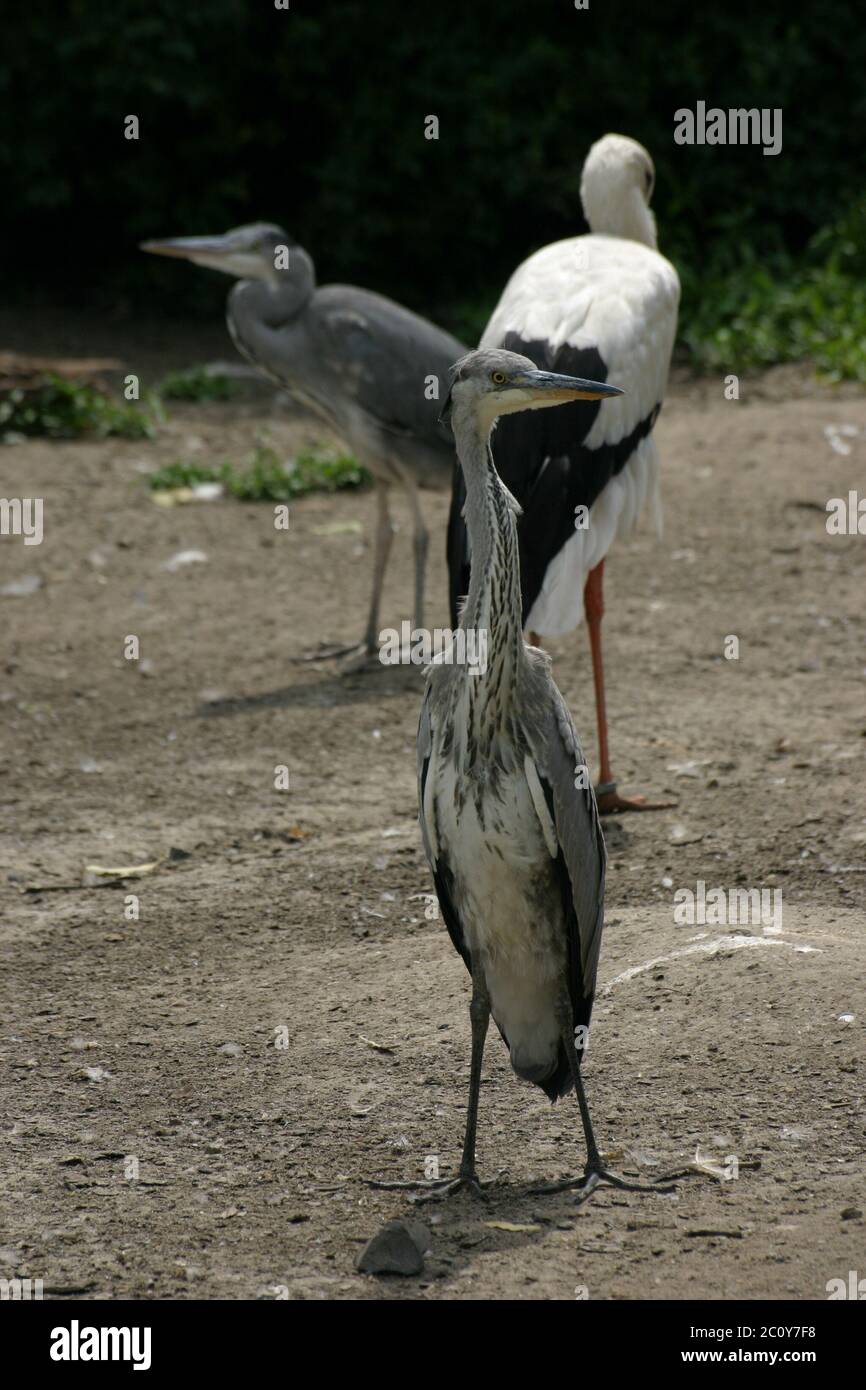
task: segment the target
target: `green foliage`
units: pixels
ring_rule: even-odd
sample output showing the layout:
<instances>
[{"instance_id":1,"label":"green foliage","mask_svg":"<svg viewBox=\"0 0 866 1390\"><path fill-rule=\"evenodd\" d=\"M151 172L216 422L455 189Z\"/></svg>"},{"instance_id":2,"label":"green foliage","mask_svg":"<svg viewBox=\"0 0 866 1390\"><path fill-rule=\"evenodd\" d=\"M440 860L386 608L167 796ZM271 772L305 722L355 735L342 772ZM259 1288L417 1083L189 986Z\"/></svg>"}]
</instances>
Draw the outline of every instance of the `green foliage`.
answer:
<instances>
[{"instance_id":1,"label":"green foliage","mask_svg":"<svg viewBox=\"0 0 866 1390\"><path fill-rule=\"evenodd\" d=\"M160 383L159 393L165 399L195 402L227 401L238 395L237 384L223 374L210 373L200 366L188 370L169 375Z\"/></svg>"},{"instance_id":2,"label":"green foliage","mask_svg":"<svg viewBox=\"0 0 866 1390\"><path fill-rule=\"evenodd\" d=\"M155 425L161 414L158 401L150 395L137 404L118 404L102 389L93 385L47 374L44 382L34 390L11 389L0 402L0 432L63 439L72 439L88 435L100 437L117 436L134 439L155 437Z\"/></svg>"},{"instance_id":3,"label":"green foliage","mask_svg":"<svg viewBox=\"0 0 866 1390\"><path fill-rule=\"evenodd\" d=\"M683 337L698 362L741 350L757 362L808 350L830 371L858 375L862 292L837 235L853 191L865 186L866 25L852 0L822 0L821 5L695 6L691 0L629 6L618 0L577 11L569 1L529 6L522 0L407 8L403 0L333 0L318 6L300 0L287 11L245 0L117 0L111 7L71 0L60 23L53 6L19 5L0 52L0 161L7 296L153 312L220 316L227 286L222 276L138 252L137 243L148 236L216 232L249 220L275 220L312 253L322 282L355 282L391 295L471 341L518 261L542 244L585 231L579 196L580 168L589 144L608 129L627 132L648 146L658 166L655 203L664 251L684 275ZM673 112L700 99L716 106L782 108L783 150L773 158L752 147L675 146ZM141 119L141 139L124 140L123 117L131 111ZM424 120L431 111L439 117L439 140L424 139Z\"/></svg>"},{"instance_id":4,"label":"green foliage","mask_svg":"<svg viewBox=\"0 0 866 1390\"><path fill-rule=\"evenodd\" d=\"M343 489L365 486L369 481L368 472L353 458L346 455L309 451L301 453L287 463L282 461L273 449L259 441L245 467L238 468L227 462L216 468L180 461L170 464L149 476L148 482L151 490L157 490L191 487L198 483L221 482L228 495L244 501L270 501L287 502L312 492L333 492Z\"/></svg>"},{"instance_id":5,"label":"green foliage","mask_svg":"<svg viewBox=\"0 0 866 1390\"><path fill-rule=\"evenodd\" d=\"M800 262L781 252L765 265L748 255L739 267L684 276L684 297L680 333L695 365L701 369L728 368L735 372L809 358L814 361L820 373L832 382L847 378L866 382L866 198L863 194L836 223L816 234Z\"/></svg>"},{"instance_id":6,"label":"green foliage","mask_svg":"<svg viewBox=\"0 0 866 1390\"><path fill-rule=\"evenodd\" d=\"M230 473L226 487L231 495L243 500L268 500L287 501L314 492L334 492L342 489L359 487L370 481L366 472L352 456L309 451L301 453L288 463L283 463L272 448L257 444L249 470Z\"/></svg>"},{"instance_id":7,"label":"green foliage","mask_svg":"<svg viewBox=\"0 0 866 1390\"><path fill-rule=\"evenodd\" d=\"M664 245L695 267L722 235L751 243L761 258L774 241L793 252L837 216L840 192L862 181L866 96L866 27L851 0L824 0L817 6L753 6L745 20L737 6L694 6L690 0L632 8L617 0L578 13L567 1L543 6L503 0L495 7L442 5L411 12L401 0L333 0L315 8L301 0L288 11L234 0L191 6L183 0L119 0L110 8L72 0L70 16L59 28L51 6L20 6L0 56L0 92L9 115L0 132L0 170L6 233L14 233L33 284L113 286L144 305L158 295L166 306L224 297L221 278L139 254L136 242L147 236L219 231L242 220L276 219L312 251L324 280L354 280L405 299L435 317L470 290L498 287L531 247L582 230L578 178L588 144L606 130L625 130L648 145L658 165L657 200ZM752 148L684 147L673 144L673 112L699 98L719 106L782 107L784 151L773 159ZM141 139L124 140L124 113L139 114ZM439 140L424 140L424 117L433 110L440 119ZM76 256L57 255L58 237ZM108 234L94 236L95 217Z\"/></svg>"},{"instance_id":8,"label":"green foliage","mask_svg":"<svg viewBox=\"0 0 866 1390\"><path fill-rule=\"evenodd\" d=\"M229 467L228 463L219 468L179 460L164 466L148 475L147 482L150 489L156 491L189 488L202 483L223 482L225 472Z\"/></svg>"}]
</instances>

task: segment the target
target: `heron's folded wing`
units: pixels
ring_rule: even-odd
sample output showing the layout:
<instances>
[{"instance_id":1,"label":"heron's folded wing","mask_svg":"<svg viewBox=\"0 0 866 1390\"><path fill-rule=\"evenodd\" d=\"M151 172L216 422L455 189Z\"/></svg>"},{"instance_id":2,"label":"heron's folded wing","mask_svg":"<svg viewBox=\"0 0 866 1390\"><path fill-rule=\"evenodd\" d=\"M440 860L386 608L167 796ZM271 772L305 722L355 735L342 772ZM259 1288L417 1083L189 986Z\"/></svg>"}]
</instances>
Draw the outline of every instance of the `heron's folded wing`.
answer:
<instances>
[{"instance_id":1,"label":"heron's folded wing","mask_svg":"<svg viewBox=\"0 0 866 1390\"><path fill-rule=\"evenodd\" d=\"M428 776L432 747L432 731L430 709L430 689L428 685L424 695L420 712L416 746L417 758L419 820L425 852L431 869L435 870L438 847L436 843L436 831L433 823L428 800L429 791Z\"/></svg>"},{"instance_id":2,"label":"heron's folded wing","mask_svg":"<svg viewBox=\"0 0 866 1390\"><path fill-rule=\"evenodd\" d=\"M334 286L317 292L315 335L319 347L332 369L339 374L343 390L354 397L358 404L383 429L395 435L411 436L437 449L454 449L450 427L438 420L447 390L449 369L466 350L456 339L398 304L366 291ZM330 292L340 290L339 299Z\"/></svg>"},{"instance_id":3,"label":"heron's folded wing","mask_svg":"<svg viewBox=\"0 0 866 1390\"><path fill-rule=\"evenodd\" d=\"M453 876L445 854L440 854L432 801L432 781L430 777L430 768L433 749L430 689L428 685L421 710L417 741L417 752L419 819L425 851L433 875L438 901L451 941L471 972L471 958L455 902Z\"/></svg>"},{"instance_id":4,"label":"heron's folded wing","mask_svg":"<svg viewBox=\"0 0 866 1390\"><path fill-rule=\"evenodd\" d=\"M580 743L569 712L557 688L549 682L550 697L544 701L542 718L526 730L530 751L553 822L559 847L559 862L566 877L568 902L564 902L569 935L570 990L577 1023L581 1001L591 1004L594 993L603 922L603 906L606 858L605 846L593 792ZM587 787L575 786L575 781L588 783Z\"/></svg>"}]
</instances>

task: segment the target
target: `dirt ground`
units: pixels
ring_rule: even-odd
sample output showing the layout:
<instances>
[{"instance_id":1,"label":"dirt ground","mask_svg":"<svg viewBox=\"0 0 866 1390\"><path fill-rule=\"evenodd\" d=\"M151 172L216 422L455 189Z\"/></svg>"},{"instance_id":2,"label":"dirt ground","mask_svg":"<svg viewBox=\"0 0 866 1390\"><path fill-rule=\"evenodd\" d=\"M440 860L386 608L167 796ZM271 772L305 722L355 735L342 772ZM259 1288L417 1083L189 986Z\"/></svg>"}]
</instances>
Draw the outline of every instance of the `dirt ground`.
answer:
<instances>
[{"instance_id":1,"label":"dirt ground","mask_svg":"<svg viewBox=\"0 0 866 1390\"><path fill-rule=\"evenodd\" d=\"M150 499L145 472L176 458L242 459L261 424L286 455L317 432L270 398L175 409L157 442L25 443L0 449L0 494L44 497L44 543L1 540L0 587L29 574L43 581L28 597L0 597L2 763L2 1196L0 1276L42 1278L46 1296L389 1299L826 1298L827 1280L866 1270L864 876L866 872L865 537L827 535L824 506L866 477L866 400L785 372L742 384L739 402L725 401L721 382L676 379L657 430L664 461L665 538L646 532L610 555L605 630L614 767L624 788L672 797L675 810L609 822L608 906L586 1086L601 1145L620 1172L648 1177L686 1168L696 1155L739 1170L736 1180L692 1172L667 1195L600 1190L578 1210L571 1194L533 1196L531 1186L583 1168L584 1154L573 1096L555 1106L513 1076L498 1036L488 1041L478 1143L480 1175L496 1180L485 1203L466 1196L422 1210L432 1244L421 1277L377 1281L353 1269L361 1247L387 1218L414 1212L405 1194L367 1184L422 1177L428 1156L450 1175L459 1161L469 1056L468 979L440 921L424 915L431 886L416 826L414 744L421 680L413 670L340 678L332 668L291 661L323 639L359 636L368 592L374 503L370 493L310 498L292 506L290 531L275 531L271 506L220 501L162 509ZM781 890L783 926L676 924L673 893L697 885ZM551 645L557 676L595 763L592 683L584 631ZM411 559L407 510L395 500L400 527L386 588L383 622L409 617ZM446 624L444 537L447 497L429 495L432 621ZM129 866L156 860L158 870L115 886L82 886L84 865ZM830 424L858 427L839 454L823 433ZM153 364L185 353L153 334ZM190 549L208 558L171 571L165 562ZM123 658L129 634L140 638L140 661ZM726 636L739 636L739 660L724 659ZM274 789L277 766L289 768L289 790ZM141 900L138 921L124 915L129 894Z\"/></svg>"}]
</instances>

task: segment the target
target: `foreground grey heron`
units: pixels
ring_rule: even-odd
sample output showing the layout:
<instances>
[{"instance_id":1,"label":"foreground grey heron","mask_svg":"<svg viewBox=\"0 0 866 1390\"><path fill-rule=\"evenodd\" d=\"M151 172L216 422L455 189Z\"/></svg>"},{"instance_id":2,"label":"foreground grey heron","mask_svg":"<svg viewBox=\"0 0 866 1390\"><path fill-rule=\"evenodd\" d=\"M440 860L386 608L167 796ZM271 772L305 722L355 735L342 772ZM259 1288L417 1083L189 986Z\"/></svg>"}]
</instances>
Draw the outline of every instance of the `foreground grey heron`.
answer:
<instances>
[{"instance_id":1,"label":"foreground grey heron","mask_svg":"<svg viewBox=\"0 0 866 1390\"><path fill-rule=\"evenodd\" d=\"M389 488L396 483L405 489L413 516L415 572L414 620L418 627L424 626L424 582L428 535L418 496L418 488L450 486L454 447L447 425L440 421L439 382L445 385L450 364L466 349L449 334L395 302L365 289L339 284L317 287L312 257L277 225L259 223L240 227L221 235L145 241L141 249L227 273L240 281L229 293L226 312L228 329L239 352L324 421L374 477L378 512L372 593L365 633L359 646L318 652L320 656L351 654L369 658L377 651L380 598L393 535L388 503Z\"/></svg>"},{"instance_id":2,"label":"foreground grey heron","mask_svg":"<svg viewBox=\"0 0 866 1390\"><path fill-rule=\"evenodd\" d=\"M483 1049L491 1014L508 1047L516 1075L541 1087L553 1102L575 1088L586 1142L587 1160L584 1175L544 1190L578 1186L581 1202L602 1182L627 1189L659 1191L618 1178L604 1170L593 1133L580 1070L592 1008L602 929L606 855L595 798L571 715L551 676L549 656L524 643L516 518L519 507L496 472L488 438L498 416L580 400L600 400L624 394L615 386L539 370L531 359L498 348L472 352L456 364L447 404L466 485L465 517L471 545L472 572L458 633L487 632L486 659L474 668L444 657L431 667L420 717L418 748L420 824L442 914L454 945L471 973L471 1068L467 1121L459 1177L428 1196L479 1186L475 1163L475 1141Z\"/></svg>"}]
</instances>

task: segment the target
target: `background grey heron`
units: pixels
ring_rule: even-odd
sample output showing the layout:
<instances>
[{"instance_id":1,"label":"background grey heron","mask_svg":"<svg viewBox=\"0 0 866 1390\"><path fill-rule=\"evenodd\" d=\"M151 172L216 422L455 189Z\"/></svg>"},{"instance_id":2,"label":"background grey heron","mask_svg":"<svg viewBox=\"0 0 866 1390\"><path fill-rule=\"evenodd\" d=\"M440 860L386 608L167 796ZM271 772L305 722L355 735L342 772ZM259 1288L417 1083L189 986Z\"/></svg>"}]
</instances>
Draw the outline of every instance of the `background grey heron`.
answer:
<instances>
[{"instance_id":1,"label":"background grey heron","mask_svg":"<svg viewBox=\"0 0 866 1390\"><path fill-rule=\"evenodd\" d=\"M527 416L503 421L494 439L495 465L524 512L518 529L524 620L529 631L550 637L569 633L586 615L592 653L601 771L597 794L601 813L659 809L666 804L619 796L610 763L601 636L604 560L615 539L630 532L645 505L653 510L660 529L659 461L653 431L662 404L676 330L680 287L676 269L656 250L656 225L649 205L656 174L648 151L629 137L609 133L593 145L583 166L581 196L590 234L553 243L534 253L514 272L481 339L481 347L503 347L530 356L538 367L611 382L625 388L629 397L622 405L580 401L545 417ZM458 470L455 476L448 545L452 622L468 586L469 558L462 510L464 483Z\"/></svg>"},{"instance_id":2,"label":"background grey heron","mask_svg":"<svg viewBox=\"0 0 866 1390\"><path fill-rule=\"evenodd\" d=\"M459 1177L444 1190L479 1187L475 1167L475 1137L483 1048L491 1013L509 1049L512 1067L520 1077L539 1085L553 1101L575 1088L585 1134L587 1161L584 1177L557 1186L581 1186L581 1200L600 1182L647 1191L603 1170L579 1072L593 1000L603 921L605 848L594 795L572 719L551 675L548 655L524 644L516 526L517 504L497 474L488 442L498 416L578 400L598 400L624 394L614 386L538 370L530 359L504 350L479 350L457 362L447 405L466 482L465 514L474 562L460 629L487 631L486 665L476 674L465 664L436 663L428 678L418 732L419 804L423 838L446 928L472 976L472 1055L467 1123Z\"/></svg>"},{"instance_id":3,"label":"background grey heron","mask_svg":"<svg viewBox=\"0 0 866 1390\"><path fill-rule=\"evenodd\" d=\"M261 223L241 226L222 235L145 241L141 249L155 254L180 258L232 275L240 281L229 294L226 313L229 332L242 355L291 393L341 438L374 477L378 512L372 593L366 629L360 646L319 652L320 656L355 653L367 658L377 650L380 598L393 535L388 502L389 488L396 483L405 489L413 516L415 572L414 617L417 626L424 626L424 581L428 537L417 489L450 485L454 442L440 418L439 382L444 388L451 363L466 350L457 340L428 321L381 295L346 284L317 287L313 260L277 225Z\"/></svg>"}]
</instances>

